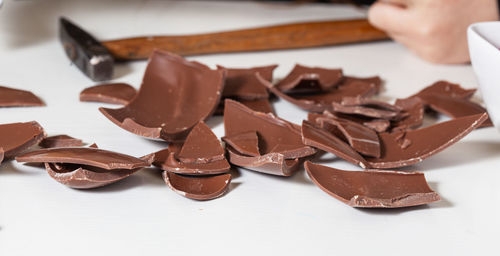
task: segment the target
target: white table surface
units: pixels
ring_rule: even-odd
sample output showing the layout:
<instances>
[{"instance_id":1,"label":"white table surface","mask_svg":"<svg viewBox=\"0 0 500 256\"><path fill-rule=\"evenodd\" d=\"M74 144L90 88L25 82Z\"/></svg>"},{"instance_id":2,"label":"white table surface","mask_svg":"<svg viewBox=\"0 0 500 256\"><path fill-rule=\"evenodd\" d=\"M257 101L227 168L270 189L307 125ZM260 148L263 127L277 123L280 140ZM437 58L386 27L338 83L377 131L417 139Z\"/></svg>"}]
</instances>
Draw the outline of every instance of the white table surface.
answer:
<instances>
[{"instance_id":1,"label":"white table surface","mask_svg":"<svg viewBox=\"0 0 500 256\"><path fill-rule=\"evenodd\" d=\"M500 136L493 127L475 131L456 144L430 159L406 169L423 171L431 187L441 195L444 200L427 206L390 210L362 210L352 208L329 196L312 183L303 170L289 178L271 176L241 169L234 178L229 193L216 200L201 202L187 199L170 190L155 170L142 171L121 182L103 188L85 191L70 189L51 179L44 170L8 161L0 166L0 255L268 255L276 253L282 255L499 255L498 243L500 223ZM139 156L159 150L165 145L133 135L113 124L96 109L104 104L78 102L79 91L93 83L80 73L67 59L57 38L57 20L60 15L68 16L101 40L146 34L175 34L205 32L281 23L337 18L364 17L364 11L342 6L308 5L277 5L249 2L87 1L6 1L0 11L0 84L33 91L47 103L45 108L0 108L0 123L37 120L49 135L68 134L90 143L96 142L101 148ZM380 75L386 82L383 98L388 100L406 96L439 79L457 82L468 88L478 86L470 65L452 66L431 65L417 58L393 41L316 49L216 55L192 58L214 67L218 64L230 67L250 67L256 65L279 64L274 77L283 77L296 63L329 67L342 67L346 74L363 76ZM139 61L117 66L116 80L139 87L146 63ZM280 100L275 106L279 116L298 124L307 116L305 112L286 102ZM208 122L218 136L223 136L222 118L213 118ZM358 169L345 161L324 161L328 165L349 170Z\"/></svg>"}]
</instances>

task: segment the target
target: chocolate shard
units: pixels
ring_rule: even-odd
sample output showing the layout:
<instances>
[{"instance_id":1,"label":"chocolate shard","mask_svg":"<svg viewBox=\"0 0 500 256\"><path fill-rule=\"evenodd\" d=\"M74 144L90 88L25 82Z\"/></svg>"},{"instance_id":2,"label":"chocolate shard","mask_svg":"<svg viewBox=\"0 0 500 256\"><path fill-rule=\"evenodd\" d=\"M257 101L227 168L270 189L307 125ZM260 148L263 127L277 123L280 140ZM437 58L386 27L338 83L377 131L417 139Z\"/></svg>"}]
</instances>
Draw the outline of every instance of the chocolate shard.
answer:
<instances>
[{"instance_id":1,"label":"chocolate shard","mask_svg":"<svg viewBox=\"0 0 500 256\"><path fill-rule=\"evenodd\" d=\"M363 122L363 125L374 130L379 133L381 133L387 131L391 125L389 120L381 119L376 119L372 120Z\"/></svg>"},{"instance_id":2,"label":"chocolate shard","mask_svg":"<svg viewBox=\"0 0 500 256\"><path fill-rule=\"evenodd\" d=\"M177 55L161 51L154 51L148 63L141 87L136 97L125 107L118 109L99 108L101 112L109 119L122 128L138 135L146 137L165 140L170 142L183 141L190 131L198 122L206 119L212 115L220 101L224 83L224 70L213 70L197 62L190 62Z\"/></svg>"},{"instance_id":3,"label":"chocolate shard","mask_svg":"<svg viewBox=\"0 0 500 256\"><path fill-rule=\"evenodd\" d=\"M128 104L135 97L137 93L134 87L128 84L124 83L113 83L111 84L102 84L86 88L80 94L80 101L87 102L97 102L113 104L124 105Z\"/></svg>"},{"instance_id":4,"label":"chocolate shard","mask_svg":"<svg viewBox=\"0 0 500 256\"><path fill-rule=\"evenodd\" d=\"M183 144L179 143L170 143L167 148L161 150L151 154L141 157L142 159L146 158L150 158L152 156L153 162L152 160L152 165L161 168L163 164L167 161L168 158L171 153L177 154L181 149Z\"/></svg>"},{"instance_id":5,"label":"chocolate shard","mask_svg":"<svg viewBox=\"0 0 500 256\"><path fill-rule=\"evenodd\" d=\"M463 88L458 84L451 83L446 81L438 81L419 91L415 96L420 96L426 94L432 94L445 95L451 97L465 99L470 99L476 91L476 89L467 89Z\"/></svg>"},{"instance_id":6,"label":"chocolate shard","mask_svg":"<svg viewBox=\"0 0 500 256\"><path fill-rule=\"evenodd\" d=\"M131 169L115 169L111 171L97 167L81 165L52 163L45 163L45 167L49 175L54 179L60 183L72 188L81 189L88 189L100 187L113 183L126 178L139 170L141 168Z\"/></svg>"},{"instance_id":7,"label":"chocolate shard","mask_svg":"<svg viewBox=\"0 0 500 256\"><path fill-rule=\"evenodd\" d=\"M74 138L70 136L66 135L55 135L57 136L53 136L47 137L40 142L39 146L45 148L68 147L79 147L83 146L83 144L82 140Z\"/></svg>"},{"instance_id":8,"label":"chocolate shard","mask_svg":"<svg viewBox=\"0 0 500 256\"><path fill-rule=\"evenodd\" d=\"M38 163L62 163L69 164L86 165L101 168L107 170L127 169L127 170L145 167L149 167L149 163L138 158L123 154L114 152L91 147L86 148L84 147L72 147L70 148L53 148L37 150L22 154L16 157L17 162Z\"/></svg>"},{"instance_id":9,"label":"chocolate shard","mask_svg":"<svg viewBox=\"0 0 500 256\"><path fill-rule=\"evenodd\" d=\"M243 155L250 156L259 156L260 152L258 144L259 139L256 132L247 132L243 133L230 136L226 136L221 139L239 153Z\"/></svg>"},{"instance_id":10,"label":"chocolate shard","mask_svg":"<svg viewBox=\"0 0 500 256\"><path fill-rule=\"evenodd\" d=\"M169 146L166 151L159 153L154 162L158 162L159 158L164 156L168 153L166 160L161 165L162 169L170 172L195 175L204 175L225 173L229 171L230 166L225 157L225 153L219 140L216 136L205 123L200 122L190 132L181 148Z\"/></svg>"},{"instance_id":11,"label":"chocolate shard","mask_svg":"<svg viewBox=\"0 0 500 256\"><path fill-rule=\"evenodd\" d=\"M229 146L227 146L228 156L229 161L234 165L246 168L247 169L263 173L280 176L290 176L296 171L297 171L303 158L286 159L283 154L277 153L269 153L264 155L258 156L249 156L241 154L236 151Z\"/></svg>"},{"instance_id":12,"label":"chocolate shard","mask_svg":"<svg viewBox=\"0 0 500 256\"><path fill-rule=\"evenodd\" d=\"M307 121L303 121L302 128L302 139L305 144L322 150L333 154L349 162L359 166L363 168L368 168L369 166L368 162L357 152L350 146L348 144L329 132L320 128L315 127Z\"/></svg>"},{"instance_id":13,"label":"chocolate shard","mask_svg":"<svg viewBox=\"0 0 500 256\"><path fill-rule=\"evenodd\" d=\"M308 161L305 164L305 168L312 181L325 192L331 196L353 207L370 208L394 208L416 206L435 202L440 200L440 196L429 187L426 181L424 174L419 172L409 172L381 170L347 171L332 168L312 163Z\"/></svg>"},{"instance_id":14,"label":"chocolate shard","mask_svg":"<svg viewBox=\"0 0 500 256\"><path fill-rule=\"evenodd\" d=\"M357 96L359 97L344 97L341 103L332 102L332 111L335 113L352 114L359 115L371 118L383 119L390 120L399 120L404 116L400 108L396 106L380 101L366 98Z\"/></svg>"},{"instance_id":15,"label":"chocolate shard","mask_svg":"<svg viewBox=\"0 0 500 256\"><path fill-rule=\"evenodd\" d=\"M424 105L422 101L419 97L412 97L404 99L397 99L394 105L400 107L403 111L407 113L408 115L400 120L396 121L393 125L393 127L397 127L402 128L402 127L411 128L416 128L422 125L423 121L424 113Z\"/></svg>"},{"instance_id":16,"label":"chocolate shard","mask_svg":"<svg viewBox=\"0 0 500 256\"><path fill-rule=\"evenodd\" d=\"M296 94L290 95L281 91L268 82L259 77L272 93L281 98L307 111L319 113L332 108L332 103L335 102L340 103L344 97L357 97L355 96L368 97L377 94L380 89L380 84L374 81L380 81L380 79L374 78L363 78L345 77L340 84L331 90L318 93Z\"/></svg>"},{"instance_id":17,"label":"chocolate shard","mask_svg":"<svg viewBox=\"0 0 500 256\"><path fill-rule=\"evenodd\" d=\"M267 89L257 77L256 74L258 73L267 81L271 82L273 78L273 72L277 65L269 65L271 66L266 66L243 69L231 68L227 68L220 66L216 66L220 69L227 70L224 88L222 95L223 98L241 99L250 101L270 98Z\"/></svg>"},{"instance_id":18,"label":"chocolate shard","mask_svg":"<svg viewBox=\"0 0 500 256\"><path fill-rule=\"evenodd\" d=\"M180 175L172 172L164 171L162 175L166 183L172 190L181 195L191 199L200 200L209 200L214 199L221 196L228 191L231 178L231 174L224 174L212 176L190 176Z\"/></svg>"},{"instance_id":19,"label":"chocolate shard","mask_svg":"<svg viewBox=\"0 0 500 256\"><path fill-rule=\"evenodd\" d=\"M228 137L248 132L256 132L259 137L259 148L261 155L271 153L278 153L283 154L286 159L291 159L304 157L312 155L316 153L314 149L302 143L300 131L300 126L279 118L273 115L254 111L235 101L226 99L225 104L224 120L225 136ZM279 147L279 152L272 150Z\"/></svg>"},{"instance_id":20,"label":"chocolate shard","mask_svg":"<svg viewBox=\"0 0 500 256\"><path fill-rule=\"evenodd\" d=\"M0 125L0 148L3 148L5 158L11 158L16 156L25 151L33 146L38 145L43 139L46 136L43 129L37 122L33 121L32 122L4 124Z\"/></svg>"},{"instance_id":21,"label":"chocolate shard","mask_svg":"<svg viewBox=\"0 0 500 256\"><path fill-rule=\"evenodd\" d=\"M268 99L250 100L244 100L238 99L240 100L235 100L242 104L255 111L266 113L276 114L275 113L273 107L272 107L270 102ZM224 109L224 101L221 101L214 114L215 115L223 115Z\"/></svg>"},{"instance_id":22,"label":"chocolate shard","mask_svg":"<svg viewBox=\"0 0 500 256\"><path fill-rule=\"evenodd\" d=\"M372 168L396 168L415 164L439 152L452 145L458 141L473 130L477 128L487 119L488 115L484 113L475 115L453 119L449 121L440 123L427 127L414 130L409 130L403 131L405 136L402 136L401 131L390 133L383 133L379 134L382 150L382 154L380 158L366 158ZM412 143L404 148L405 139Z\"/></svg>"},{"instance_id":23,"label":"chocolate shard","mask_svg":"<svg viewBox=\"0 0 500 256\"><path fill-rule=\"evenodd\" d=\"M275 85L276 88L281 91L287 93L305 93L327 91L331 90L343 79L343 74L341 69L330 69L315 67L310 67L304 66L297 64L292 70L285 78Z\"/></svg>"},{"instance_id":24,"label":"chocolate shard","mask_svg":"<svg viewBox=\"0 0 500 256\"><path fill-rule=\"evenodd\" d=\"M38 97L31 92L23 90L16 89L2 86L0 86L0 107L24 107L41 106L45 106L45 103Z\"/></svg>"},{"instance_id":25,"label":"chocolate shard","mask_svg":"<svg viewBox=\"0 0 500 256\"><path fill-rule=\"evenodd\" d=\"M361 124L376 131L377 132L384 132L388 130L391 125L391 124L390 120L382 119L375 119L363 116L346 114L340 113L333 113L327 110L322 113L319 117L326 118L333 118L342 119ZM316 123L315 121L308 120L311 121L309 122ZM309 113L309 115L313 114L314 113ZM321 127L324 128L326 127Z\"/></svg>"}]
</instances>

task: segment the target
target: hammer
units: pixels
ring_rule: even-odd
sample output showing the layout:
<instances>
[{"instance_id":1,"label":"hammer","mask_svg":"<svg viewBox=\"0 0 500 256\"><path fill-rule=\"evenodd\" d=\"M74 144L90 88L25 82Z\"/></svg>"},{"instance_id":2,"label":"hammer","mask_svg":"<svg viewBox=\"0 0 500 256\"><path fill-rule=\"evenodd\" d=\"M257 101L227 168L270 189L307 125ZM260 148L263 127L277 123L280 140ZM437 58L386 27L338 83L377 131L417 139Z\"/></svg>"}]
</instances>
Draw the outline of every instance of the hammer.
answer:
<instances>
[{"instance_id":1,"label":"hammer","mask_svg":"<svg viewBox=\"0 0 500 256\"><path fill-rule=\"evenodd\" d=\"M155 36L130 38L99 42L91 35L64 17L60 17L60 38L67 55L84 74L94 81L101 81L110 80L113 75L113 66L114 60L130 60L147 59L154 49L159 49L169 51L184 56L207 54L256 51L304 48L382 40L389 39L385 33L373 27L364 19L333 21L325 21L289 24L256 28L204 34L172 36Z\"/></svg>"}]
</instances>

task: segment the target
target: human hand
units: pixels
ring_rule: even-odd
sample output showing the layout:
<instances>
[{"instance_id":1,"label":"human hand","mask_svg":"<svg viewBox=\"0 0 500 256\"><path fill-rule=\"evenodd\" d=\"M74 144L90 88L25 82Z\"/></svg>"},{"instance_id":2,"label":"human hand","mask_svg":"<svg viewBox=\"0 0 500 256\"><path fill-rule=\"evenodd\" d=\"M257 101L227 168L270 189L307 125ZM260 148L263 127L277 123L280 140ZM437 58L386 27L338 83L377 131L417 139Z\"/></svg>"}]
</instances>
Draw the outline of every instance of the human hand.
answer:
<instances>
[{"instance_id":1,"label":"human hand","mask_svg":"<svg viewBox=\"0 0 500 256\"><path fill-rule=\"evenodd\" d=\"M466 32L469 25L476 22L499 20L497 0L379 0L369 8L368 18L373 26L385 31L396 41L400 42L417 55L430 62L448 64L466 63L470 60L468 50Z\"/></svg>"}]
</instances>

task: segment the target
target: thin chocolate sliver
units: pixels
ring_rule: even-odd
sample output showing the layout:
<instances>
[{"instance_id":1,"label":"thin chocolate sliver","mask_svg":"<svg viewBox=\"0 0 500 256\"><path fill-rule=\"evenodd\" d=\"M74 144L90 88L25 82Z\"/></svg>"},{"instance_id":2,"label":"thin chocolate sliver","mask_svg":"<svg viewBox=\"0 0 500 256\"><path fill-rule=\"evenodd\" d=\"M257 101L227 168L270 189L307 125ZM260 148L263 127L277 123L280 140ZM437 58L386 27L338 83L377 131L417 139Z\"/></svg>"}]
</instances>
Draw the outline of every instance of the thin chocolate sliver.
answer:
<instances>
[{"instance_id":1,"label":"thin chocolate sliver","mask_svg":"<svg viewBox=\"0 0 500 256\"><path fill-rule=\"evenodd\" d=\"M129 103L135 97L137 93L134 87L128 84L124 83L114 83L110 84L103 84L90 87L83 90L80 94L80 101L89 102L98 102L112 104L125 105Z\"/></svg>"},{"instance_id":2,"label":"thin chocolate sliver","mask_svg":"<svg viewBox=\"0 0 500 256\"><path fill-rule=\"evenodd\" d=\"M31 92L23 90L16 89L2 86L0 86L0 107L26 107L41 106L45 106L45 103L38 97Z\"/></svg>"},{"instance_id":3,"label":"thin chocolate sliver","mask_svg":"<svg viewBox=\"0 0 500 256\"><path fill-rule=\"evenodd\" d=\"M256 132L245 132L245 133L233 135L234 136L227 136L222 138L222 140L238 152L238 153L249 156L259 156L260 154L258 143L259 139Z\"/></svg>"},{"instance_id":4,"label":"thin chocolate sliver","mask_svg":"<svg viewBox=\"0 0 500 256\"><path fill-rule=\"evenodd\" d=\"M16 156L25 151L31 147L37 145L42 141L45 136L43 128L36 122L32 120L32 122L4 124L0 125L0 148L3 148L5 158L11 158Z\"/></svg>"},{"instance_id":5,"label":"thin chocolate sliver","mask_svg":"<svg viewBox=\"0 0 500 256\"><path fill-rule=\"evenodd\" d=\"M298 158L292 159L285 159L284 155L279 153L269 153L264 155L258 156L249 156L241 154L236 151L229 146L227 146L228 158L230 162L234 165L242 167L251 170L263 173L280 176L290 176L296 171L297 171L302 161Z\"/></svg>"},{"instance_id":6,"label":"thin chocolate sliver","mask_svg":"<svg viewBox=\"0 0 500 256\"><path fill-rule=\"evenodd\" d=\"M271 65L269 66L257 67L244 69L232 68L227 68L220 66L216 66L220 69L227 70L224 88L222 95L223 98L241 99L249 101L269 98L269 94L266 88L257 77L256 74L258 73L267 81L271 82L273 78L273 72L277 65Z\"/></svg>"},{"instance_id":7,"label":"thin chocolate sliver","mask_svg":"<svg viewBox=\"0 0 500 256\"><path fill-rule=\"evenodd\" d=\"M369 118L373 118L391 120L398 120L402 118L402 114L400 108L381 101L374 100L361 97L344 97L341 103L332 102L332 110L334 113L351 114L359 115L364 116Z\"/></svg>"},{"instance_id":8,"label":"thin chocolate sliver","mask_svg":"<svg viewBox=\"0 0 500 256\"><path fill-rule=\"evenodd\" d=\"M467 89L463 88L458 84L451 83L446 81L437 81L418 92L415 96L419 96L427 94L434 94L464 99L470 99L476 91L476 89Z\"/></svg>"},{"instance_id":9,"label":"thin chocolate sliver","mask_svg":"<svg viewBox=\"0 0 500 256\"><path fill-rule=\"evenodd\" d=\"M380 170L346 171L332 168L312 163L308 161L305 164L305 168L312 181L325 192L335 198L353 207L370 208L395 208L415 206L435 202L440 200L440 196L429 187L423 173L417 172L388 171Z\"/></svg>"},{"instance_id":10,"label":"thin chocolate sliver","mask_svg":"<svg viewBox=\"0 0 500 256\"><path fill-rule=\"evenodd\" d=\"M275 114L274 110L270 103L269 99L249 100L245 100L237 99L239 100L235 100L253 110L258 112ZM223 115L224 109L224 101L221 101L214 115Z\"/></svg>"},{"instance_id":11,"label":"thin chocolate sliver","mask_svg":"<svg viewBox=\"0 0 500 256\"><path fill-rule=\"evenodd\" d=\"M390 133L383 133L379 134L382 150L382 154L380 158L366 158L372 168L396 168L415 164L441 151L457 142L469 133L480 126L488 117L487 113L483 113L454 119L427 127L414 130L401 131ZM410 141L411 145L406 145L402 147L405 143L405 139Z\"/></svg>"},{"instance_id":12,"label":"thin chocolate sliver","mask_svg":"<svg viewBox=\"0 0 500 256\"><path fill-rule=\"evenodd\" d=\"M212 70L206 66L197 62L190 62L177 55L161 51L154 51L148 63L141 87L136 97L125 107L118 109L99 108L101 112L109 119L123 129L141 136L175 142L183 141L190 131L198 122L206 119L212 115L219 103L224 85L224 70Z\"/></svg>"},{"instance_id":13,"label":"thin chocolate sliver","mask_svg":"<svg viewBox=\"0 0 500 256\"><path fill-rule=\"evenodd\" d=\"M343 79L343 74L341 69L330 69L314 67L310 67L304 66L297 64L292 70L285 78L275 85L276 88L281 91L287 93L305 93L327 91L331 90Z\"/></svg>"},{"instance_id":14,"label":"thin chocolate sliver","mask_svg":"<svg viewBox=\"0 0 500 256\"><path fill-rule=\"evenodd\" d=\"M231 179L231 174L224 174L212 176L190 176L180 175L172 172L164 171L162 174L163 178L168 186L177 193L188 198L198 200L209 200L214 199L221 196L228 191L229 186Z\"/></svg>"},{"instance_id":15,"label":"thin chocolate sliver","mask_svg":"<svg viewBox=\"0 0 500 256\"><path fill-rule=\"evenodd\" d=\"M57 136L53 136L47 137L40 142L39 146L45 148L68 147L79 147L83 146L83 144L82 140L74 138L70 136L66 135L55 135Z\"/></svg>"}]
</instances>

